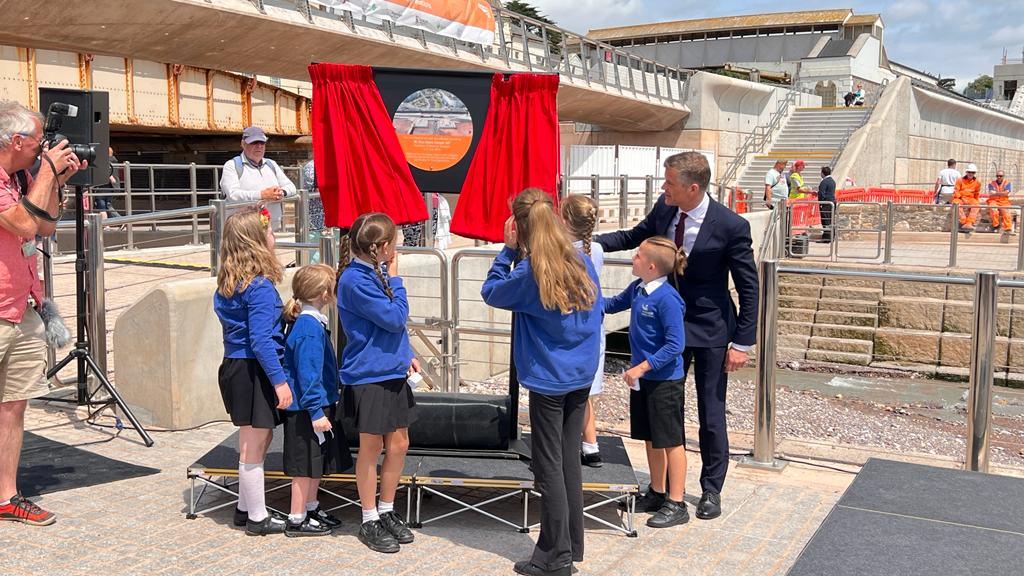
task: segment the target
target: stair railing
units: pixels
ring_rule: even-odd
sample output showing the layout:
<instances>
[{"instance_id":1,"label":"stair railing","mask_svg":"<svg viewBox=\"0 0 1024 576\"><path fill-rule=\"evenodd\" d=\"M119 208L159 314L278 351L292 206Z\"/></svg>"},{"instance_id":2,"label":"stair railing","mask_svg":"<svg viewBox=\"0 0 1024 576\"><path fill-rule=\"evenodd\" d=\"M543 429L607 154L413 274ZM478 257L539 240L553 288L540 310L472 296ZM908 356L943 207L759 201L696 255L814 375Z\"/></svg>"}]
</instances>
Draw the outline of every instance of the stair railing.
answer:
<instances>
[{"instance_id":1,"label":"stair railing","mask_svg":"<svg viewBox=\"0 0 1024 576\"><path fill-rule=\"evenodd\" d=\"M799 94L798 90L790 89L784 98L778 102L776 110L770 118L766 126L757 126L748 136L738 150L732 161L728 164L720 182L723 187L734 183L737 179L740 168L746 164L746 159L749 154L762 152L774 133L781 127L784 119L788 116L790 108L795 102Z\"/></svg>"}]
</instances>

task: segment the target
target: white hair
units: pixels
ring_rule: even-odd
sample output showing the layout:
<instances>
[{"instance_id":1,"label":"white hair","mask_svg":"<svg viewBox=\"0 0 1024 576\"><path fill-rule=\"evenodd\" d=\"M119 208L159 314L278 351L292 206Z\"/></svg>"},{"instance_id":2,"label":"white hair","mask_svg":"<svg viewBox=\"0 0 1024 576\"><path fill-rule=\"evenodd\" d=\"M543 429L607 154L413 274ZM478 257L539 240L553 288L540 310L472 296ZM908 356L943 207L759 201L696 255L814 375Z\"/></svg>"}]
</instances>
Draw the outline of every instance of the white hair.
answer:
<instances>
[{"instance_id":1,"label":"white hair","mask_svg":"<svg viewBox=\"0 0 1024 576\"><path fill-rule=\"evenodd\" d=\"M35 130L35 121L43 122L43 116L39 113L28 109L17 102L10 100L0 101L0 150L5 149L10 145L13 134L32 134Z\"/></svg>"}]
</instances>

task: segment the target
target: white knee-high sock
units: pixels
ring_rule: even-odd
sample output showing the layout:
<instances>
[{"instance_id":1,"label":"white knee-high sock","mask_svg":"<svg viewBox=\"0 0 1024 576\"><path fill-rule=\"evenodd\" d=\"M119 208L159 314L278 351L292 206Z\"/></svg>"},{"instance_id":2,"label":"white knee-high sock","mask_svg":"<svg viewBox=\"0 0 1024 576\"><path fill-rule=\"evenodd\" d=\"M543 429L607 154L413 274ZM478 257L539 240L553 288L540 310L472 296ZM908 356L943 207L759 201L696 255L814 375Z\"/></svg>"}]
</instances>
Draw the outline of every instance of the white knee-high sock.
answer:
<instances>
[{"instance_id":1,"label":"white knee-high sock","mask_svg":"<svg viewBox=\"0 0 1024 576\"><path fill-rule=\"evenodd\" d=\"M244 495L249 519L255 522L263 521L268 515L265 504L264 479L263 461L258 463L243 463L240 467L239 476L240 494Z\"/></svg>"},{"instance_id":2,"label":"white knee-high sock","mask_svg":"<svg viewBox=\"0 0 1024 576\"><path fill-rule=\"evenodd\" d=\"M238 465L238 476L239 480L238 487L238 496L237 509L243 512L247 512L248 510L244 485L241 481L243 474L243 467L245 464L240 461Z\"/></svg>"}]
</instances>

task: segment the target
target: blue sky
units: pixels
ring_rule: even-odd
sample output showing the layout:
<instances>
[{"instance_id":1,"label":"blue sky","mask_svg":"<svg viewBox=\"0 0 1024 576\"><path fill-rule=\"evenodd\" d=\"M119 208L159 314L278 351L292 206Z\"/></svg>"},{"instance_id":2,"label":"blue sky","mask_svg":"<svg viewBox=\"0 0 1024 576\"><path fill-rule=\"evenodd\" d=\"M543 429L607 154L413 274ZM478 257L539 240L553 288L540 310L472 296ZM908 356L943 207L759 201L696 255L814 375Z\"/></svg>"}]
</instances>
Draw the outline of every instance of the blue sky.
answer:
<instances>
[{"instance_id":1,"label":"blue sky","mask_svg":"<svg viewBox=\"0 0 1024 576\"><path fill-rule=\"evenodd\" d=\"M851 8L856 13L881 13L885 27L885 46L890 58L911 67L957 79L960 87L981 74L992 74L993 65L1001 60L1005 47L1010 57L1020 59L1024 48L1024 0L901 0L894 2L867 0L852 2L837 0L794 0L787 2L763 0L722 0L714 3L703 0L527 0L563 27L580 33L592 28L706 17L831 8Z\"/></svg>"}]
</instances>

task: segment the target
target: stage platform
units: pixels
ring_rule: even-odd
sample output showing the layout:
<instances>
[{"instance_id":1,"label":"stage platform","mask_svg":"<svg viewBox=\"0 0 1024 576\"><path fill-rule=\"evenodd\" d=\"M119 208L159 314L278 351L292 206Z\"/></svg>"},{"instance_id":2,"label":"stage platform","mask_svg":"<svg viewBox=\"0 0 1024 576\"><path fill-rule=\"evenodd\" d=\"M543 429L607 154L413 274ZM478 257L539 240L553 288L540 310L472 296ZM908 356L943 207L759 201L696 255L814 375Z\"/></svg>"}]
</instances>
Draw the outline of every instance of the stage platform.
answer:
<instances>
[{"instance_id":1,"label":"stage platform","mask_svg":"<svg viewBox=\"0 0 1024 576\"><path fill-rule=\"evenodd\" d=\"M529 461L504 458L484 458L477 456L448 456L408 455L398 486L406 494L406 516L415 528L467 512L474 512L525 533L537 525L529 522L530 506L540 495L536 492ZM639 483L621 438L603 435L599 440L604 466L600 468L583 467L583 489L590 499L585 508L586 518L635 538L634 509ZM237 501L237 456L237 431L187 468L190 483L189 518L234 505ZM282 456L283 433L274 434L264 465L268 494L288 487L290 478L283 473ZM319 490L338 499L341 504L329 508L333 511L360 504L353 498L340 493L339 485L355 485L355 473L351 471L324 477ZM512 518L492 510L494 505L516 497L520 498L522 515ZM614 509L619 502L624 502L627 508L617 525L596 515L594 510L604 507ZM436 496L439 500L456 505L456 509L427 517L428 506L424 501ZM219 501L198 509L208 489L228 495L228 501ZM497 494L485 499L469 501L474 491L466 489L485 489ZM523 442L529 447L530 435L524 433Z\"/></svg>"},{"instance_id":2,"label":"stage platform","mask_svg":"<svg viewBox=\"0 0 1024 576\"><path fill-rule=\"evenodd\" d=\"M792 576L828 575L832 576L970 574L1020 574L1024 547L1024 479L874 459L870 459L809 541L788 574Z\"/></svg>"}]
</instances>

